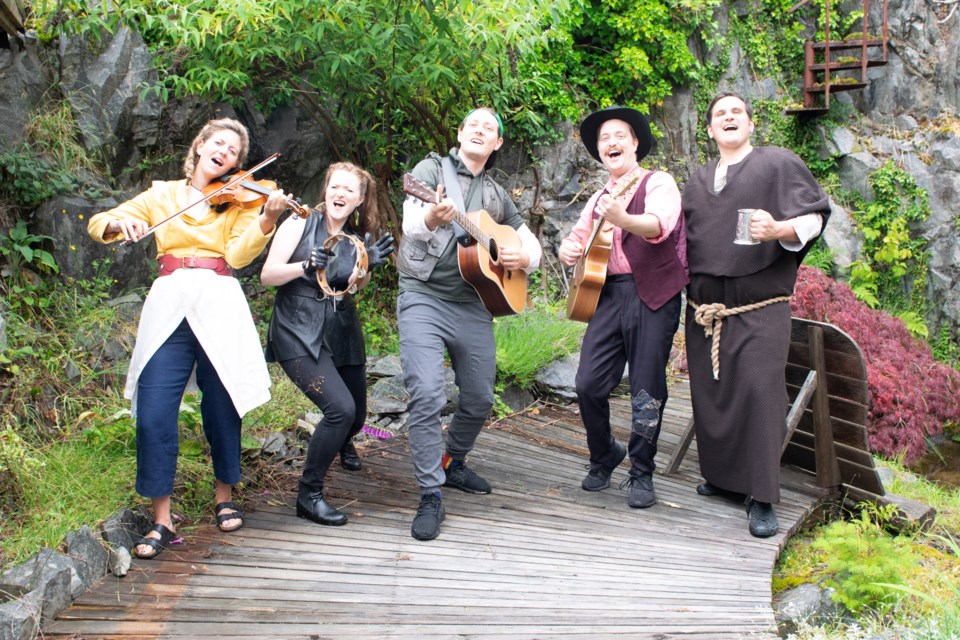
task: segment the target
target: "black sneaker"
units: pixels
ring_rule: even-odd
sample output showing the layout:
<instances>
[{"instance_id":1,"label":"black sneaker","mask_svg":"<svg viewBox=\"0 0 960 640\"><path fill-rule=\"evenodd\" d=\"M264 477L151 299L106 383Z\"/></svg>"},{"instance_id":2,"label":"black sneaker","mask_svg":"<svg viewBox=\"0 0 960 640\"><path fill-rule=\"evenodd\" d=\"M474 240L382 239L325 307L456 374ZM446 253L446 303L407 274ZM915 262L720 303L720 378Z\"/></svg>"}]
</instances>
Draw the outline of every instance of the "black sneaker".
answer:
<instances>
[{"instance_id":1,"label":"black sneaker","mask_svg":"<svg viewBox=\"0 0 960 640\"><path fill-rule=\"evenodd\" d=\"M440 524L445 518L445 512L440 495L434 494L429 494L421 497L420 503L413 521L411 531L412 537L418 540L432 540L438 536Z\"/></svg>"},{"instance_id":2,"label":"black sneaker","mask_svg":"<svg viewBox=\"0 0 960 640\"><path fill-rule=\"evenodd\" d=\"M750 499L747 505L747 510L749 522L749 532L755 537L765 538L773 536L778 533L778 519L774 510L770 503L765 503Z\"/></svg>"},{"instance_id":3,"label":"black sneaker","mask_svg":"<svg viewBox=\"0 0 960 640\"><path fill-rule=\"evenodd\" d=\"M492 490L491 485L485 480L473 471L462 461L453 461L445 471L446 480L443 486L452 487L471 494L489 494Z\"/></svg>"},{"instance_id":4,"label":"black sneaker","mask_svg":"<svg viewBox=\"0 0 960 640\"><path fill-rule=\"evenodd\" d=\"M632 508L647 508L653 506L656 502L655 492L653 486L651 473L641 475L630 475L620 486L621 489L629 487L628 505Z\"/></svg>"},{"instance_id":5,"label":"black sneaker","mask_svg":"<svg viewBox=\"0 0 960 640\"><path fill-rule=\"evenodd\" d=\"M583 480L581 485L584 490L591 491L599 491L608 488L610 483L610 477L615 469L623 461L626 456L627 450L625 446L616 442L614 443L615 453L615 464L611 467L606 467L602 465L594 464L589 465L589 473Z\"/></svg>"}]
</instances>

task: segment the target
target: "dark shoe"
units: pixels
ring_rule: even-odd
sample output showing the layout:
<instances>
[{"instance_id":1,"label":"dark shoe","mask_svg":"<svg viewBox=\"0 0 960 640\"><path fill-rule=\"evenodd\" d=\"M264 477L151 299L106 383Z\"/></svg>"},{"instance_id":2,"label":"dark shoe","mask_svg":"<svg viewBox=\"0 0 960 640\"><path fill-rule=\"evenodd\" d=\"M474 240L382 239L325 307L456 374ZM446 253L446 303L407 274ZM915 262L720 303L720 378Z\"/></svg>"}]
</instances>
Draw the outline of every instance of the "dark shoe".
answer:
<instances>
[{"instance_id":1,"label":"dark shoe","mask_svg":"<svg viewBox=\"0 0 960 640\"><path fill-rule=\"evenodd\" d=\"M175 533L162 524L157 523L151 528L150 532L155 532L159 534L159 538L143 536L133 547L134 554L139 558L144 559L152 559L169 546L175 537ZM152 551L141 553L136 549L140 546L148 546Z\"/></svg>"},{"instance_id":2,"label":"dark shoe","mask_svg":"<svg viewBox=\"0 0 960 640\"><path fill-rule=\"evenodd\" d=\"M223 532L233 532L241 529L244 525L243 519L244 515L238 506L232 502L222 502L215 505L215 513L219 529ZM230 527L224 527L223 523L230 520L240 520L240 524ZM229 509L231 511L224 511Z\"/></svg>"},{"instance_id":3,"label":"dark shoe","mask_svg":"<svg viewBox=\"0 0 960 640\"><path fill-rule=\"evenodd\" d=\"M615 462L613 466L609 467L597 464L591 464L589 467L589 473L583 480L581 485L584 490L591 491L599 491L608 488L610 477L615 469L623 461L626 456L627 450L625 446L616 442L614 443L615 455Z\"/></svg>"},{"instance_id":4,"label":"dark shoe","mask_svg":"<svg viewBox=\"0 0 960 640\"><path fill-rule=\"evenodd\" d=\"M747 511L749 519L749 532L755 537L764 538L773 536L778 533L778 519L771 504L756 501L751 499L747 506Z\"/></svg>"},{"instance_id":5,"label":"dark shoe","mask_svg":"<svg viewBox=\"0 0 960 640\"><path fill-rule=\"evenodd\" d=\"M314 522L322 525L331 526L338 526L346 524L348 519L346 515L329 504L323 497L322 492L316 492L299 495L296 506L297 516Z\"/></svg>"},{"instance_id":6,"label":"dark shoe","mask_svg":"<svg viewBox=\"0 0 960 640\"><path fill-rule=\"evenodd\" d=\"M656 496L653 486L651 474L637 475L639 476L631 475L619 486L622 489L629 486L628 506L632 508L647 508L653 506L656 502Z\"/></svg>"},{"instance_id":7,"label":"dark shoe","mask_svg":"<svg viewBox=\"0 0 960 640\"><path fill-rule=\"evenodd\" d=\"M742 502L746 496L743 494L726 490L716 486L708 482L704 482L696 487L696 492L700 495L710 497L723 497L740 502Z\"/></svg>"},{"instance_id":8,"label":"dark shoe","mask_svg":"<svg viewBox=\"0 0 960 640\"><path fill-rule=\"evenodd\" d=\"M445 512L441 498L438 494L429 494L422 497L412 524L411 533L415 539L424 541L434 539L438 536L440 524L445 518Z\"/></svg>"},{"instance_id":9,"label":"dark shoe","mask_svg":"<svg viewBox=\"0 0 960 640\"><path fill-rule=\"evenodd\" d=\"M473 471L462 461L453 461L447 469L445 469L446 480L443 486L452 487L471 494L489 494L492 490L491 485L485 480Z\"/></svg>"},{"instance_id":10,"label":"dark shoe","mask_svg":"<svg viewBox=\"0 0 960 640\"><path fill-rule=\"evenodd\" d=\"M340 448L340 463L343 468L352 471L356 471L361 469L361 459L360 459L356 448L351 439L349 440Z\"/></svg>"}]
</instances>

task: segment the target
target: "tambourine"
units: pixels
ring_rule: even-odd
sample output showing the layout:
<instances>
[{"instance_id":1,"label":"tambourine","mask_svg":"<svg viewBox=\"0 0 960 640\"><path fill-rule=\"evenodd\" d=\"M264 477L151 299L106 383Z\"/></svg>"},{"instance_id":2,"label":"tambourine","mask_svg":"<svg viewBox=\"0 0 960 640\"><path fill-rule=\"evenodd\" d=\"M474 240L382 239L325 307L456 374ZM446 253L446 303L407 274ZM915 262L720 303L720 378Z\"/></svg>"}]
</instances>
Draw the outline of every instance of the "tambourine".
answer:
<instances>
[{"instance_id":1,"label":"tambourine","mask_svg":"<svg viewBox=\"0 0 960 640\"><path fill-rule=\"evenodd\" d=\"M358 289L357 282L368 273L368 256L366 248L359 238L350 234L338 233L326 239L322 246L326 250L333 252L335 247L342 241L351 242L355 248L355 261L354 268L345 290L339 291L332 288L327 280L326 269L317 270L316 277L319 286L326 296L334 298L339 298L346 294L355 294Z\"/></svg>"}]
</instances>

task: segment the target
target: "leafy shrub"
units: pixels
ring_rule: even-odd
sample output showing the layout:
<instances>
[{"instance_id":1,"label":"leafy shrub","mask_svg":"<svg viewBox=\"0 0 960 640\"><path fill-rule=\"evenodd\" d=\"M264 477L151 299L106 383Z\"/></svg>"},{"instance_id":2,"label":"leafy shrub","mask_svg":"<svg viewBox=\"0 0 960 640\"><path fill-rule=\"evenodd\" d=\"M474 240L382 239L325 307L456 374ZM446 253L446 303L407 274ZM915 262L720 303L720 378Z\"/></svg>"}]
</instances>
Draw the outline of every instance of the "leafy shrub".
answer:
<instances>
[{"instance_id":1,"label":"leafy shrub","mask_svg":"<svg viewBox=\"0 0 960 640\"><path fill-rule=\"evenodd\" d=\"M34 476L44 464L32 454L18 435L13 429L6 427L0 431L0 496L7 495L18 497L23 494L26 484L28 487L30 478Z\"/></svg>"},{"instance_id":2,"label":"leafy shrub","mask_svg":"<svg viewBox=\"0 0 960 640\"><path fill-rule=\"evenodd\" d=\"M905 463L911 464L926 452L926 436L941 433L945 422L960 422L960 372L936 361L926 343L913 337L902 320L879 310L871 309L855 297L849 286L831 279L817 269L801 265L792 305L793 315L836 325L851 336L860 346L867 363L870 402L868 422L869 440L872 451L891 457L903 454Z\"/></svg>"},{"instance_id":3,"label":"leafy shrub","mask_svg":"<svg viewBox=\"0 0 960 640\"><path fill-rule=\"evenodd\" d=\"M577 350L586 325L567 320L559 303L538 305L519 315L496 318L494 324L497 348L497 378L502 381L511 380L520 387L529 387L533 382L537 371L544 366Z\"/></svg>"},{"instance_id":4,"label":"leafy shrub","mask_svg":"<svg viewBox=\"0 0 960 640\"><path fill-rule=\"evenodd\" d=\"M863 259L854 263L851 273L851 286L858 298L872 306L894 311L923 309L928 269L925 239L915 232L911 232L911 226L929 217L930 212L927 192L917 184L914 178L891 160L870 175L869 181L876 198L853 211L864 240Z\"/></svg>"},{"instance_id":5,"label":"leafy shrub","mask_svg":"<svg viewBox=\"0 0 960 640\"><path fill-rule=\"evenodd\" d=\"M813 547L823 552L828 569L834 576L826 582L836 589L833 598L852 611L857 612L866 609L879 609L898 599L902 594L891 586L905 584L904 575L915 566L916 561L907 543L903 540L886 535L883 530L874 525L864 513L860 520L835 522L823 528L821 537L813 543Z\"/></svg>"},{"instance_id":6,"label":"leafy shrub","mask_svg":"<svg viewBox=\"0 0 960 640\"><path fill-rule=\"evenodd\" d=\"M70 192L78 187L78 181L70 172L56 166L25 148L19 151L3 153L0 157L0 182L3 186L0 190L9 193L18 204L32 207L59 193Z\"/></svg>"}]
</instances>

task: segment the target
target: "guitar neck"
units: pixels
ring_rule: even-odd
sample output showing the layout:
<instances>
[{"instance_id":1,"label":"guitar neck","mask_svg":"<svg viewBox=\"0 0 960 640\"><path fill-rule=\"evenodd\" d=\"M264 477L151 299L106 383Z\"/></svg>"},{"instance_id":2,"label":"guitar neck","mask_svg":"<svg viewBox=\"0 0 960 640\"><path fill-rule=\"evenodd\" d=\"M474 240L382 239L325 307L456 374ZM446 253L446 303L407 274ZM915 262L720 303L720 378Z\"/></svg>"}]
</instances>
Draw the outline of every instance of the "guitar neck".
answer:
<instances>
[{"instance_id":1,"label":"guitar neck","mask_svg":"<svg viewBox=\"0 0 960 640\"><path fill-rule=\"evenodd\" d=\"M456 210L454 217L454 221L465 230L468 235L475 241L489 251L492 238L481 230L475 223L468 218L466 214Z\"/></svg>"},{"instance_id":2,"label":"guitar neck","mask_svg":"<svg viewBox=\"0 0 960 640\"><path fill-rule=\"evenodd\" d=\"M456 210L454 214L453 219L471 238L489 252L493 238L486 233L463 212ZM426 185L409 174L404 174L404 192L422 202L427 203L435 202L436 194Z\"/></svg>"}]
</instances>

